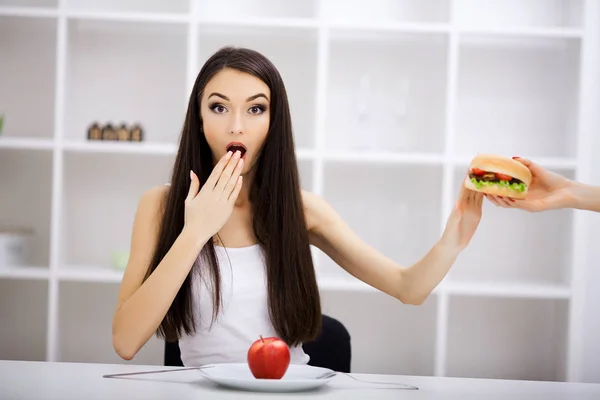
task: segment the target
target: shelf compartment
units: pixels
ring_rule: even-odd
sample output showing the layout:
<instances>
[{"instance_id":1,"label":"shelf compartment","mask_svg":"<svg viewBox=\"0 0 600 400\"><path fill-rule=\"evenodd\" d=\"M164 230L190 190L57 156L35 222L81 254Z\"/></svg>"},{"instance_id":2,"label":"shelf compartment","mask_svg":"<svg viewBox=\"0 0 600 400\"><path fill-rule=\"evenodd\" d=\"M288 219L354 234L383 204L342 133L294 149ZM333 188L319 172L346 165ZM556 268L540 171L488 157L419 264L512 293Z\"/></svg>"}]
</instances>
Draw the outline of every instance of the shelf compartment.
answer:
<instances>
[{"instance_id":1,"label":"shelf compartment","mask_svg":"<svg viewBox=\"0 0 600 400\"><path fill-rule=\"evenodd\" d=\"M111 325L119 288L118 284L83 283L61 282L59 288L60 292L59 309L59 321L58 326L60 330L58 336L60 353L59 362L81 362L150 365L163 365L164 342L153 336L131 361L126 361L120 358L112 346L112 340Z\"/></svg>"},{"instance_id":2,"label":"shelf compartment","mask_svg":"<svg viewBox=\"0 0 600 400\"><path fill-rule=\"evenodd\" d=\"M63 264L72 265L93 265L110 268L112 254L116 252L129 251L133 223L138 204L143 193L153 187L169 182L175 155L108 154L66 153L64 161L64 175L63 230L62 256ZM106 193L112 193L107 198Z\"/></svg>"},{"instance_id":3,"label":"shelf compartment","mask_svg":"<svg viewBox=\"0 0 600 400\"><path fill-rule=\"evenodd\" d=\"M382 293L360 292L343 292L323 291L321 295L323 313L340 321L350 333L352 344L352 373L363 373L430 376L434 374L435 338L437 311L435 297L430 297L419 307L405 305L392 297ZM393 343L393 346L376 346L375 343Z\"/></svg>"},{"instance_id":4,"label":"shelf compartment","mask_svg":"<svg viewBox=\"0 0 600 400\"><path fill-rule=\"evenodd\" d=\"M317 29L242 27L225 27L218 25L200 25L199 32L198 71L209 57L222 47L226 46L245 47L258 51L265 56L275 65L282 77L287 92L291 113L296 147L309 149L314 147L316 86L317 58Z\"/></svg>"},{"instance_id":5,"label":"shelf compartment","mask_svg":"<svg viewBox=\"0 0 600 400\"><path fill-rule=\"evenodd\" d=\"M455 0L454 4L456 21L460 26L473 27L521 29L519 28L565 28L580 27L582 23L583 9L582 0L504 0L500 2L492 0Z\"/></svg>"},{"instance_id":6,"label":"shelf compartment","mask_svg":"<svg viewBox=\"0 0 600 400\"><path fill-rule=\"evenodd\" d=\"M442 153L444 148L444 128L446 77L447 36L443 34L417 34L390 32L358 32L335 28L332 32L329 57L325 146L329 151L368 151Z\"/></svg>"},{"instance_id":7,"label":"shelf compartment","mask_svg":"<svg viewBox=\"0 0 600 400\"><path fill-rule=\"evenodd\" d=\"M368 244L400 264L408 266L422 258L439 239L441 198L439 194L442 186L442 166L378 165L341 162L326 162L324 174L324 198L348 224L352 230ZM342 279L350 278L345 271L328 257L322 254L320 258L321 272L325 277L332 276ZM418 187L419 191L412 189Z\"/></svg>"},{"instance_id":8,"label":"shelf compartment","mask_svg":"<svg viewBox=\"0 0 600 400\"><path fill-rule=\"evenodd\" d=\"M447 355L448 369L448 376L455 377L548 381L564 381L565 377L567 332L568 326L568 300L520 299L494 299L454 297L450 299Z\"/></svg>"},{"instance_id":9,"label":"shelf compartment","mask_svg":"<svg viewBox=\"0 0 600 400\"><path fill-rule=\"evenodd\" d=\"M359 0L322 0L322 17L331 21L348 21L361 22L365 21L376 22L449 22L449 0L444 0L433 3L416 0L373 0L367 3Z\"/></svg>"},{"instance_id":10,"label":"shelf compartment","mask_svg":"<svg viewBox=\"0 0 600 400\"><path fill-rule=\"evenodd\" d=\"M102 126L110 122L116 128L121 122L130 126L138 122L144 130L144 142L175 143L180 135L186 111L186 38L187 30L184 25L135 22L94 21L83 19L75 19L68 22L68 42L65 135L68 140L86 140L88 128L95 122Z\"/></svg>"},{"instance_id":11,"label":"shelf compartment","mask_svg":"<svg viewBox=\"0 0 600 400\"><path fill-rule=\"evenodd\" d=\"M265 0L232 0L220 3L208 0L195 0L197 7L197 11L198 15L205 19L256 18L302 18L307 19L316 17L317 4L319 0L293 1Z\"/></svg>"},{"instance_id":12,"label":"shelf compartment","mask_svg":"<svg viewBox=\"0 0 600 400\"><path fill-rule=\"evenodd\" d=\"M26 138L37 138L52 139L54 132L54 110L56 55L56 36L57 24L55 19L0 16L0 51L2 55L0 62L0 116L4 116L3 126L0 137L25 139Z\"/></svg>"},{"instance_id":13,"label":"shelf compartment","mask_svg":"<svg viewBox=\"0 0 600 400\"><path fill-rule=\"evenodd\" d=\"M152 0L106 0L102 1L88 0L65 0L67 10L103 11L120 12L137 12L166 13L185 13L189 12L189 0L174 0L170 1Z\"/></svg>"},{"instance_id":14,"label":"shelf compartment","mask_svg":"<svg viewBox=\"0 0 600 400\"><path fill-rule=\"evenodd\" d=\"M530 284L553 284L564 285L570 282L572 220L573 210L554 210L541 213L533 213L517 209L497 207L484 198L482 220L472 241L459 257L448 275L453 281L464 282L482 282ZM466 173L466 168L456 171L454 178L455 199ZM572 179L573 171L554 170L558 173Z\"/></svg>"},{"instance_id":15,"label":"shelf compartment","mask_svg":"<svg viewBox=\"0 0 600 400\"><path fill-rule=\"evenodd\" d=\"M0 359L7 360L46 361L47 303L48 283L41 281L15 280L0 280L0 314L1 318L0 341Z\"/></svg>"},{"instance_id":16,"label":"shelf compartment","mask_svg":"<svg viewBox=\"0 0 600 400\"><path fill-rule=\"evenodd\" d=\"M25 261L25 265L49 265L52 186L52 169L53 161L51 152L44 152L15 149L0 149L0 187L7 189L0 191L0 230L4 228L31 231L27 245L30 250Z\"/></svg>"},{"instance_id":17,"label":"shelf compartment","mask_svg":"<svg viewBox=\"0 0 600 400\"><path fill-rule=\"evenodd\" d=\"M460 44L456 126L455 141L455 151L461 155L471 155L478 152L487 152L528 157L574 157L577 148L578 68L579 41L575 39L495 37L491 35L468 35L462 37Z\"/></svg>"}]
</instances>

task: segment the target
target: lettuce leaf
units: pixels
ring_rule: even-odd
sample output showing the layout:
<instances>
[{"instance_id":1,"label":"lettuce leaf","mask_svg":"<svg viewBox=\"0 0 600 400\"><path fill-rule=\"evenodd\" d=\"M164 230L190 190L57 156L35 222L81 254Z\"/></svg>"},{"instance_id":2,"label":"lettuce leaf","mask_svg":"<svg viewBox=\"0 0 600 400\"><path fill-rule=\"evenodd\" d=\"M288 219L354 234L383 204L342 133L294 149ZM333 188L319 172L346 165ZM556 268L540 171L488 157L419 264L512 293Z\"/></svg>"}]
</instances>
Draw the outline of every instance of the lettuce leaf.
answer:
<instances>
[{"instance_id":1,"label":"lettuce leaf","mask_svg":"<svg viewBox=\"0 0 600 400\"><path fill-rule=\"evenodd\" d=\"M514 190L518 192L523 192L527 189L524 183L520 183L504 181L493 182L487 181L480 181L475 178L471 178L471 182L474 184L477 189L481 189L483 187L491 186L495 185L508 188Z\"/></svg>"}]
</instances>

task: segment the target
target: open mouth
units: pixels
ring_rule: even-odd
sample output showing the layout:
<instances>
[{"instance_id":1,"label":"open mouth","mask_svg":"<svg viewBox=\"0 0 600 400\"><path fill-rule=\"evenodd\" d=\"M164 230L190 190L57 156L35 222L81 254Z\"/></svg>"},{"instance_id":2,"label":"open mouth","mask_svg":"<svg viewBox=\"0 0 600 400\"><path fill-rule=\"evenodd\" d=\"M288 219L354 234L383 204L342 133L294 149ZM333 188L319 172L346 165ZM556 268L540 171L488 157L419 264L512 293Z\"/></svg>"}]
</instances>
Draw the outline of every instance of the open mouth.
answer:
<instances>
[{"instance_id":1,"label":"open mouth","mask_svg":"<svg viewBox=\"0 0 600 400\"><path fill-rule=\"evenodd\" d=\"M240 155L242 159L244 157L247 150L245 146L242 143L238 142L231 142L227 147L227 151L231 151L234 155L236 151L240 151Z\"/></svg>"}]
</instances>

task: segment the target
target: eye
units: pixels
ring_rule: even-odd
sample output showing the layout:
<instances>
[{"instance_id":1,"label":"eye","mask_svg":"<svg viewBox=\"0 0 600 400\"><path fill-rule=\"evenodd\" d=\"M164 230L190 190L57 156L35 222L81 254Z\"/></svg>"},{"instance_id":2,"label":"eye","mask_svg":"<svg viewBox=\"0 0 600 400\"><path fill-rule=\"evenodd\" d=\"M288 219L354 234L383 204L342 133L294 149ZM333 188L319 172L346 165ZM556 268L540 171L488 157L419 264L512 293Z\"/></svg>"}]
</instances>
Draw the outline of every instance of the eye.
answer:
<instances>
[{"instance_id":1,"label":"eye","mask_svg":"<svg viewBox=\"0 0 600 400\"><path fill-rule=\"evenodd\" d=\"M210 105L209 108L213 111L220 114L220 113L224 113L226 110L226 108L221 104L216 103Z\"/></svg>"},{"instance_id":2,"label":"eye","mask_svg":"<svg viewBox=\"0 0 600 400\"><path fill-rule=\"evenodd\" d=\"M250 108L249 111L252 114L261 114L265 111L265 107L261 105L255 105Z\"/></svg>"}]
</instances>

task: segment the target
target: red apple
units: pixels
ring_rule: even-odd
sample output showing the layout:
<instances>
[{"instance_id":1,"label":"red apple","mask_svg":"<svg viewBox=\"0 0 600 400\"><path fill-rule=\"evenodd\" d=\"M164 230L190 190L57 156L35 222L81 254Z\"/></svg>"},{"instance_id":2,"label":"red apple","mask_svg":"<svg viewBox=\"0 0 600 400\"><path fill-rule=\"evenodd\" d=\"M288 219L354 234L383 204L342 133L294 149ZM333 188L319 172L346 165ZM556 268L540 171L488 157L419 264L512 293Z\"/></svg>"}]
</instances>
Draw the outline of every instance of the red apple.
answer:
<instances>
[{"instance_id":1,"label":"red apple","mask_svg":"<svg viewBox=\"0 0 600 400\"><path fill-rule=\"evenodd\" d=\"M247 357L249 368L256 379L281 379L285 374L290 363L290 353L289 348L284 341L276 337L263 338L261 335L260 339L256 340L250 347L248 351Z\"/></svg>"}]
</instances>

